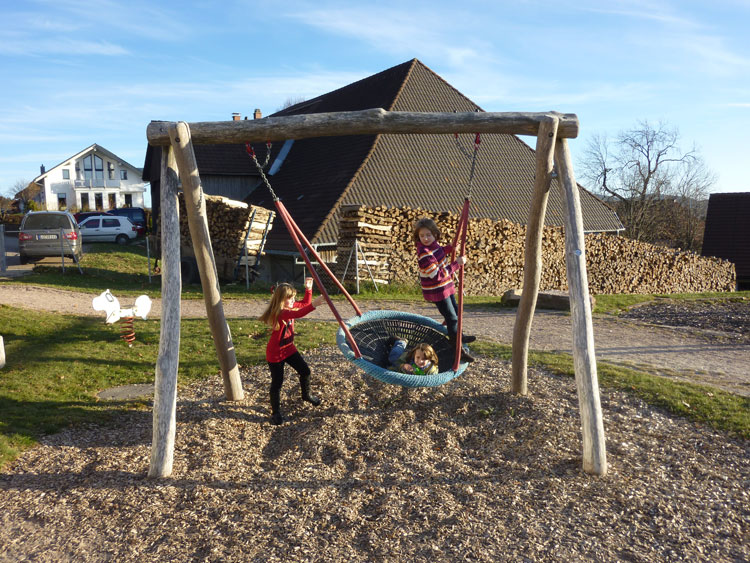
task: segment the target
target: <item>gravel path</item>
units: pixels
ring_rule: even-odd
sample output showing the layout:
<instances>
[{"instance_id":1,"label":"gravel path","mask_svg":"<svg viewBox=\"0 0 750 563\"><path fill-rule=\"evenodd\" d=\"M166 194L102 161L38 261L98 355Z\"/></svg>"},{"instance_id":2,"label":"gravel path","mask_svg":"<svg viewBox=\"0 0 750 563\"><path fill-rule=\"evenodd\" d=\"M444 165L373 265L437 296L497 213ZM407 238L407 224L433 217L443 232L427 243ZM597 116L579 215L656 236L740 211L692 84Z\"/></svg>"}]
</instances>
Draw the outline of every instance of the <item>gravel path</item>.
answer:
<instances>
[{"instance_id":1,"label":"gravel path","mask_svg":"<svg viewBox=\"0 0 750 563\"><path fill-rule=\"evenodd\" d=\"M665 322L689 324L685 311L665 310L665 305L635 308L631 314L634 318L594 315L595 348L598 359L622 365L643 368L657 374L714 386L750 397L750 300L720 308L720 316L725 319L737 316L736 325L719 322L715 317L702 328L696 320L691 321L694 326L661 326L657 324ZM100 316L91 306L92 295L61 290L14 284L0 286L0 304L71 314ZM530 339L530 348L539 350L572 352L572 334L571 317L565 312L539 310L535 314ZM502 343L511 344L516 310L468 306L465 310L465 332ZM440 319L435 307L423 302L408 304L372 300L359 303L362 310L384 309L405 310ZM258 317L267 303L261 301L224 300L224 311L227 318ZM184 300L181 305L182 317L205 317L205 306L202 300ZM319 320L332 320L333 316L327 307L321 307L307 318ZM339 306L342 316L349 319L355 312L346 301ZM156 299L149 318L157 318L161 312L161 301ZM706 319L715 305L703 302L703 314ZM692 316L700 321L701 316L695 314L701 303L693 305ZM123 300L122 306L133 305Z\"/></svg>"}]
</instances>

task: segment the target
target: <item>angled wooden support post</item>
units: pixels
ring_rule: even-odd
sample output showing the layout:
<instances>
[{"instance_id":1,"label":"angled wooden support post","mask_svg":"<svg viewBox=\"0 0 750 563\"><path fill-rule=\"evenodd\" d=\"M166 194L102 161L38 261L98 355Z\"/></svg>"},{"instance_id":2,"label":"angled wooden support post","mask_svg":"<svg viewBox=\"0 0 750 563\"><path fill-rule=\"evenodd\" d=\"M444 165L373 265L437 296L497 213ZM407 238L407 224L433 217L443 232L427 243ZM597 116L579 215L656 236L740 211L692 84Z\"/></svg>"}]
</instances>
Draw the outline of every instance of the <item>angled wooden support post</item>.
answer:
<instances>
[{"instance_id":1,"label":"angled wooden support post","mask_svg":"<svg viewBox=\"0 0 750 563\"><path fill-rule=\"evenodd\" d=\"M540 123L536 149L536 165L534 191L526 229L524 275L522 293L514 326L512 349L512 392L524 395L528 393L527 374L529 340L532 321L539 289L542 267L542 244L544 221L554 162L554 153L559 119L555 116L551 116Z\"/></svg>"},{"instance_id":2,"label":"angled wooden support post","mask_svg":"<svg viewBox=\"0 0 750 563\"><path fill-rule=\"evenodd\" d=\"M206 206L189 128L185 122L170 123L169 135L178 166L184 194L190 232L201 281L208 318L221 369L227 400L241 400L244 396L233 344L224 313L215 263L207 222Z\"/></svg>"},{"instance_id":3,"label":"angled wooden support post","mask_svg":"<svg viewBox=\"0 0 750 563\"><path fill-rule=\"evenodd\" d=\"M155 374L152 441L150 464L148 475L151 478L162 478L170 476L172 472L176 424L176 392L179 361L181 291L179 214L178 207L178 175L177 166L171 145L163 148L161 167L160 216L161 238L161 260L162 268L161 281L162 309L159 350Z\"/></svg>"},{"instance_id":4,"label":"angled wooden support post","mask_svg":"<svg viewBox=\"0 0 750 563\"><path fill-rule=\"evenodd\" d=\"M555 161L565 208L565 255L572 316L574 367L581 415L583 446L583 469L588 473L603 475L607 472L605 437L599 392L590 301L588 287L582 216L578 188L575 180L570 153L565 139L557 139L555 153Z\"/></svg>"}]
</instances>

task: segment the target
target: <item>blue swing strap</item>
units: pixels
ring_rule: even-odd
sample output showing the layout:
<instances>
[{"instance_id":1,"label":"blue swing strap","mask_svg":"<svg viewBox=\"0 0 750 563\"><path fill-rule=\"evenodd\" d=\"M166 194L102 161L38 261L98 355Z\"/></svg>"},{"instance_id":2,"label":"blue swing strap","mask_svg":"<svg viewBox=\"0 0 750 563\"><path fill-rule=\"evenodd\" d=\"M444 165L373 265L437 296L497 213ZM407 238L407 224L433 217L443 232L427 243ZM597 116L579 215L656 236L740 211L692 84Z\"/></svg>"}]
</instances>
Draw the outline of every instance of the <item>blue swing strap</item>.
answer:
<instances>
[{"instance_id":1,"label":"blue swing strap","mask_svg":"<svg viewBox=\"0 0 750 563\"><path fill-rule=\"evenodd\" d=\"M378 310L364 313L348 320L346 324L359 349L361 357L357 358L351 348L343 329L339 329L337 336L337 343L344 356L370 375L386 383L401 385L405 387L427 387L440 385L449 381L460 375L467 367L467 363L460 363L457 369L452 369L454 352L448 339L445 327L433 319L416 314L397 311ZM388 369L389 337L406 340L408 348L423 342L431 345L437 354L439 373L431 375L418 375L396 372Z\"/></svg>"}]
</instances>

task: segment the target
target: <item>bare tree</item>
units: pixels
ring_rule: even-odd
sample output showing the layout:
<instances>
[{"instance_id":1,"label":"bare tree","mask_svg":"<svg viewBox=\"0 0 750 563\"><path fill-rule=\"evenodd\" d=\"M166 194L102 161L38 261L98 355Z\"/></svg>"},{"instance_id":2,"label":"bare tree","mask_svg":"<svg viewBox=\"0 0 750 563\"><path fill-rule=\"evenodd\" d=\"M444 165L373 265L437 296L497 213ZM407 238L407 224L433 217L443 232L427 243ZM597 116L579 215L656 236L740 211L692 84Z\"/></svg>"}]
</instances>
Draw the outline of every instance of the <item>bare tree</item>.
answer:
<instances>
[{"instance_id":1,"label":"bare tree","mask_svg":"<svg viewBox=\"0 0 750 563\"><path fill-rule=\"evenodd\" d=\"M280 108L275 111L280 111L303 102L307 99L301 95L297 95L295 96L291 96L286 99Z\"/></svg>"},{"instance_id":2,"label":"bare tree","mask_svg":"<svg viewBox=\"0 0 750 563\"><path fill-rule=\"evenodd\" d=\"M588 181L592 188L613 204L626 228L625 235L638 240L655 241L663 237L657 230L664 214L664 200L687 202L687 198L704 199L715 180L712 173L708 171L695 148L683 153L679 147L679 134L676 129L660 121L655 127L643 120L634 128L619 133L615 141L611 142L606 137L596 136L590 140L585 150L581 167L582 177ZM689 230L696 226L691 222Z\"/></svg>"},{"instance_id":3,"label":"bare tree","mask_svg":"<svg viewBox=\"0 0 750 563\"><path fill-rule=\"evenodd\" d=\"M706 211L706 198L710 189L716 182L716 174L708 168L701 157L697 156L681 166L672 183L672 190L681 211L681 215L675 223L676 232L674 241L677 246L693 251L701 251Z\"/></svg>"},{"instance_id":4,"label":"bare tree","mask_svg":"<svg viewBox=\"0 0 750 563\"><path fill-rule=\"evenodd\" d=\"M15 182L12 190L14 191L13 198L21 201L24 209L33 208L35 204L31 202L39 195L41 189L41 185L21 179Z\"/></svg>"}]
</instances>

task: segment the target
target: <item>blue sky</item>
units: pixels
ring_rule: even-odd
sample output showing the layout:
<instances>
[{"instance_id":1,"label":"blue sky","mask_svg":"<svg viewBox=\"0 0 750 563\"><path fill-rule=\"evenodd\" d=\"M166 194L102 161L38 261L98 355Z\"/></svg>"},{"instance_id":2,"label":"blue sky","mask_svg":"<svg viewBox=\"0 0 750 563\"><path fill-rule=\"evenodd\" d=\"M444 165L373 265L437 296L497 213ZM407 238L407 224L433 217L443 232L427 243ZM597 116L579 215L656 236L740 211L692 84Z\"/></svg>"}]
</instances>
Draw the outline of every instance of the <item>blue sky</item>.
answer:
<instances>
[{"instance_id":1,"label":"blue sky","mask_svg":"<svg viewBox=\"0 0 750 563\"><path fill-rule=\"evenodd\" d=\"M50 168L95 142L136 166L142 168L146 146L145 128L151 120L209 121L230 119L233 111L250 116L256 107L268 116L290 99L308 99L416 57L487 111L555 111L577 113L582 134L569 144L576 164L593 134L612 136L642 120L665 121L679 130L684 148L696 145L719 179L713 192L750 191L750 176L743 170L750 150L747 134L750 129L750 0L536 1L398 1L364 2L318 0L194 2L182 1L1 0L0 7L0 71L0 193L8 193L19 179L30 181L39 174L40 163Z\"/></svg>"}]
</instances>

